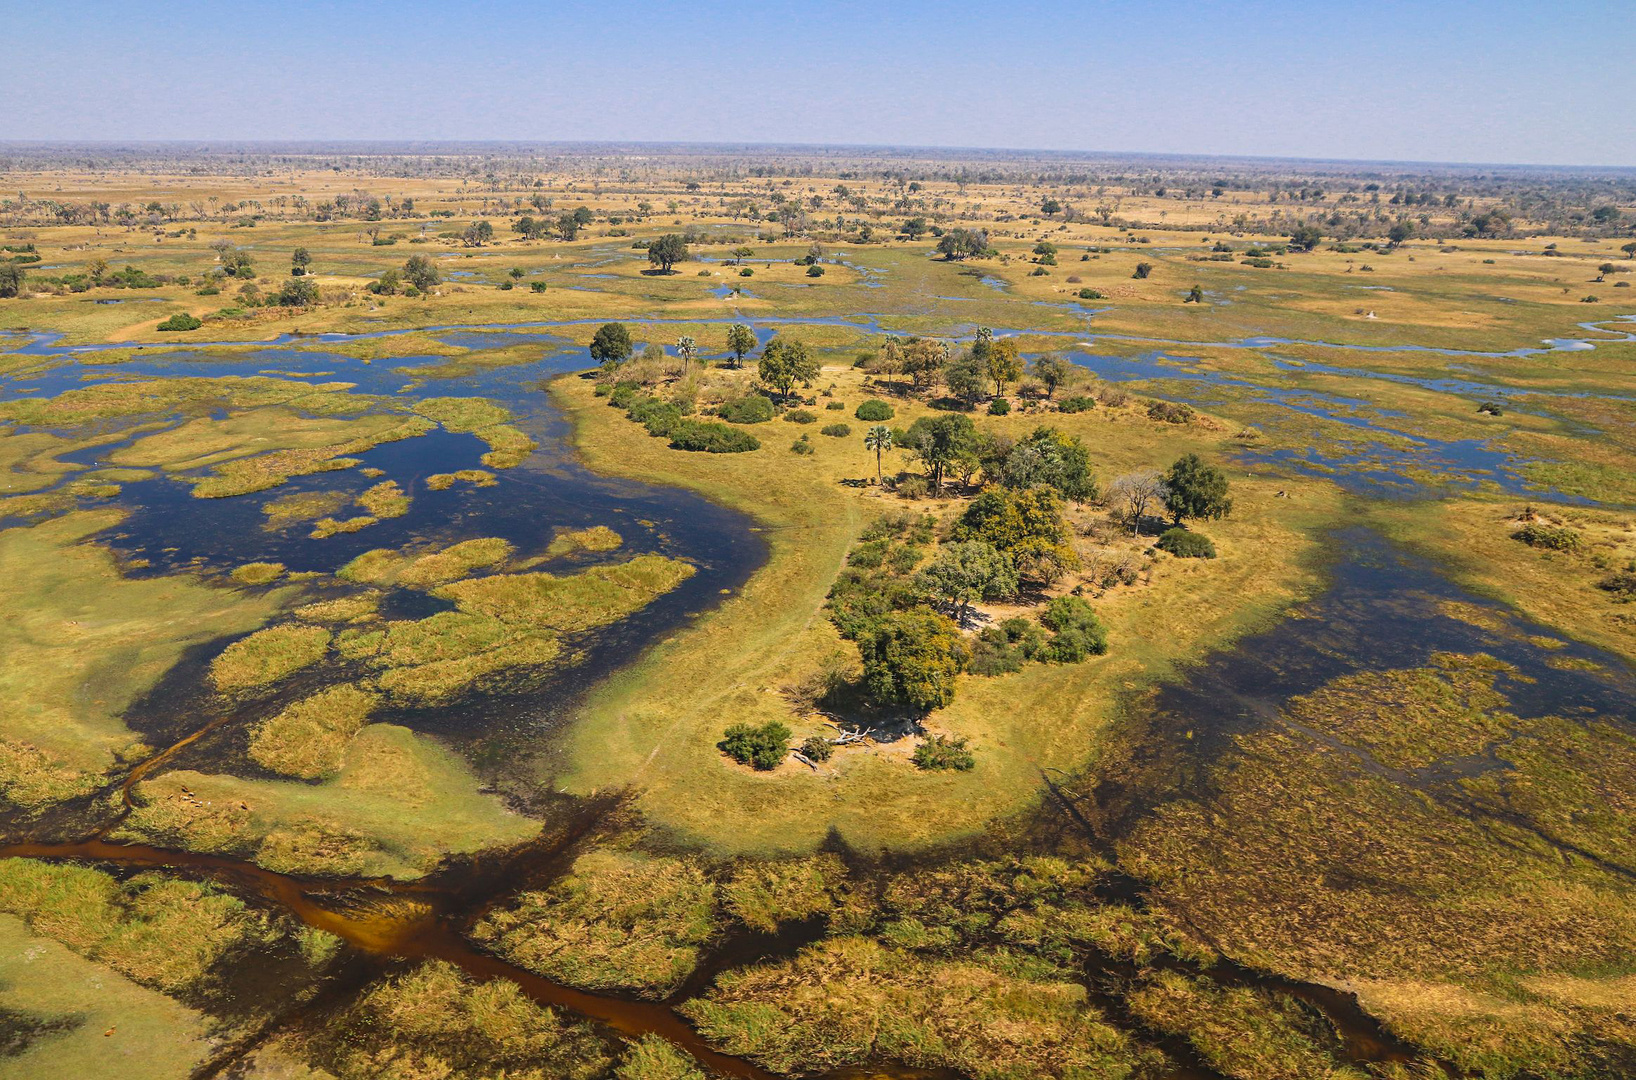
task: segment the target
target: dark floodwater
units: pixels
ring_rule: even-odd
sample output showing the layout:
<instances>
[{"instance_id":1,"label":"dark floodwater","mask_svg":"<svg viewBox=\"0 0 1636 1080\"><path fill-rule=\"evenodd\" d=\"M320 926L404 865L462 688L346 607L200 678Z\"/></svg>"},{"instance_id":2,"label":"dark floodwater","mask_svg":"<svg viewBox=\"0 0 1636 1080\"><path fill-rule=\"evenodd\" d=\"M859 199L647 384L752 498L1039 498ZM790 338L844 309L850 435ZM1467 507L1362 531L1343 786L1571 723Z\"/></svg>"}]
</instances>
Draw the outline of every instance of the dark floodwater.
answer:
<instances>
[{"instance_id":1,"label":"dark floodwater","mask_svg":"<svg viewBox=\"0 0 1636 1080\"><path fill-rule=\"evenodd\" d=\"M489 470L497 483L486 488L462 482L439 492L424 485L428 475L478 468L487 446L473 435L436 431L359 452L359 467L295 478L267 491L223 499L194 499L191 485L170 476L129 483L111 503L129 512L125 521L99 538L127 558L149 563L131 574L156 575L205 566L223 571L250 561L280 561L292 572L332 573L363 552L427 539L442 545L485 536L507 539L523 557L542 551L557 531L606 524L626 541L612 553L567 555L541 567L558 573L650 552L690 562L695 575L625 620L572 642L579 659L522 690L471 695L449 706L384 712L376 717L439 736L461 748L486 777L517 793L540 782L541 757L584 690L741 585L766 559L766 546L747 517L685 491L602 477L583 467L568 450L569 425L548 402L541 380L586 365L584 350L535 336L540 358L459 377L436 379L419 370L443 358L408 356L367 363L331 352L255 347L227 361L182 351L124 364L96 365L94 353L62 353L63 364L44 374L0 384L0 399L52 395L94 383L156 377L324 373L305 380L355 382L358 392L402 397L477 396L505 404L540 447L522 467ZM264 505L300 492L342 492L350 498L389 478L412 497L408 513L355 532L313 540L308 520L268 531ZM212 648L191 657L131 712L131 726L161 746L200 725L202 666ZM231 761L235 772L258 773L243 756L244 725L229 725L192 745L173 764L210 770ZM423 594L402 590L387 596L386 611L396 618L422 617L444 605ZM72 456L94 466L140 434ZM290 680L278 700L335 675L320 670ZM343 518L366 512L350 505L334 515ZM496 345L516 344L509 335L497 335ZM370 466L384 471L380 478L362 475Z\"/></svg>"},{"instance_id":2,"label":"dark floodwater","mask_svg":"<svg viewBox=\"0 0 1636 1080\"><path fill-rule=\"evenodd\" d=\"M1119 835L1159 803L1195 791L1230 737L1260 727L1278 716L1290 699L1316 691L1332 680L1357 673L1424 667L1433 653L1488 654L1516 666L1516 675L1502 678L1498 685L1518 717L1605 718L1636 725L1636 672L1621 658L1531 622L1455 584L1434 565L1366 529L1348 529L1336 534L1328 585L1320 595L1277 622L1189 670L1183 679L1164 685L1132 718L1151 744L1151 766L1138 784L1106 781L1094 787L1109 833ZM1491 629L1449 614L1450 605L1472 605ZM1597 670L1560 666L1563 660L1589 661Z\"/></svg>"}]
</instances>

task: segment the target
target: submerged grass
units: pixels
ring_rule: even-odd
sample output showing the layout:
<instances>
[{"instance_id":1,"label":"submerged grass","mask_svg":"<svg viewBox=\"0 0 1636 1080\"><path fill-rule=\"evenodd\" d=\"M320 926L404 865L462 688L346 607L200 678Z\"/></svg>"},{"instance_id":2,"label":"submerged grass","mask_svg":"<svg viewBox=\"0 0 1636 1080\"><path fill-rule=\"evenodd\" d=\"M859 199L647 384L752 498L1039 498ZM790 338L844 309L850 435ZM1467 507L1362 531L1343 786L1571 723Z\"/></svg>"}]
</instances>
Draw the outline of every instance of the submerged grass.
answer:
<instances>
[{"instance_id":1,"label":"submerged grass","mask_svg":"<svg viewBox=\"0 0 1636 1080\"><path fill-rule=\"evenodd\" d=\"M379 700L377 695L344 683L302 699L260 724L252 731L248 751L250 758L266 768L285 775L312 780L332 774L339 769L346 746L367 720Z\"/></svg>"},{"instance_id":2,"label":"submerged grass","mask_svg":"<svg viewBox=\"0 0 1636 1080\"><path fill-rule=\"evenodd\" d=\"M632 991L644 997L667 998L696 967L702 946L714 935L715 884L695 860L594 851L577 858L570 872L545 891L524 892L483 919L472 935L517 965L555 980L587 989Z\"/></svg>"},{"instance_id":3,"label":"submerged grass","mask_svg":"<svg viewBox=\"0 0 1636 1080\"><path fill-rule=\"evenodd\" d=\"M0 789L11 803L35 808L93 791L114 768L144 752L140 740L120 719L127 708L179 660L187 649L223 635L241 634L263 623L282 600L276 592L259 594L213 587L190 575L130 579L122 576L111 552L90 539L123 519L117 511L77 512L27 528L0 530L0 561L7 569L0 594L0 692Z\"/></svg>"}]
</instances>

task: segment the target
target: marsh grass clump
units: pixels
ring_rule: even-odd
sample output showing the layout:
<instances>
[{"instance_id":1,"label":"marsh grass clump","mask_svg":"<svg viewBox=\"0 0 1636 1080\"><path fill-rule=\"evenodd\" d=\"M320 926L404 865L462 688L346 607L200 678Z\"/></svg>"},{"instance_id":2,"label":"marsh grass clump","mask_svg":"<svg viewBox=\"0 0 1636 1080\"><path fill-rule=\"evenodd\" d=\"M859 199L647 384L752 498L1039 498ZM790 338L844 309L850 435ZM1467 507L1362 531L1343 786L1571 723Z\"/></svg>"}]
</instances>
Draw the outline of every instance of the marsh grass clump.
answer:
<instances>
[{"instance_id":1,"label":"marsh grass clump","mask_svg":"<svg viewBox=\"0 0 1636 1080\"><path fill-rule=\"evenodd\" d=\"M425 482L428 489L434 491L442 491L451 488L460 482L467 482L476 487L492 487L498 482L492 473L479 469L465 469L450 473L442 473L427 475Z\"/></svg>"},{"instance_id":2,"label":"marsh grass clump","mask_svg":"<svg viewBox=\"0 0 1636 1080\"><path fill-rule=\"evenodd\" d=\"M270 531L284 528L296 522L333 516L348 504L349 497L345 492L295 492L272 499L263 504L262 511L267 520L263 527Z\"/></svg>"},{"instance_id":3,"label":"marsh grass clump","mask_svg":"<svg viewBox=\"0 0 1636 1080\"><path fill-rule=\"evenodd\" d=\"M309 537L313 539L324 539L337 535L355 533L378 523L379 519L371 515L361 515L345 519L323 518L315 522Z\"/></svg>"},{"instance_id":4,"label":"marsh grass clump","mask_svg":"<svg viewBox=\"0 0 1636 1080\"><path fill-rule=\"evenodd\" d=\"M545 558L550 559L577 552L601 553L618 549L623 543L623 539L619 533L605 525L596 525L584 529L559 531L553 538L545 553Z\"/></svg>"},{"instance_id":5,"label":"marsh grass clump","mask_svg":"<svg viewBox=\"0 0 1636 1080\"><path fill-rule=\"evenodd\" d=\"M522 967L558 981L586 989L631 991L648 998L663 998L674 992L695 968L702 948L715 933L716 886L696 860L596 851L578 857L569 873L542 891L524 892L504 907L488 914L471 935Z\"/></svg>"},{"instance_id":6,"label":"marsh grass clump","mask_svg":"<svg viewBox=\"0 0 1636 1080\"><path fill-rule=\"evenodd\" d=\"M412 406L418 415L437 422L446 430L455 433L470 433L487 443L491 449L482 456L482 463L492 468L509 468L517 466L530 455L537 445L533 439L507 422L513 418L508 409L482 398L469 397L440 397L423 399Z\"/></svg>"},{"instance_id":7,"label":"marsh grass clump","mask_svg":"<svg viewBox=\"0 0 1636 1080\"><path fill-rule=\"evenodd\" d=\"M631 1043L614 1072L615 1080L707 1080L706 1075L693 1057L669 1041L657 1035L647 1034Z\"/></svg>"},{"instance_id":8,"label":"marsh grass clump","mask_svg":"<svg viewBox=\"0 0 1636 1080\"><path fill-rule=\"evenodd\" d=\"M786 923L801 922L821 916L833 922L837 916L850 915L855 904L845 865L834 854L823 854L800 859L747 861L737 867L720 889L722 908L731 916L753 930L770 934Z\"/></svg>"},{"instance_id":9,"label":"marsh grass clump","mask_svg":"<svg viewBox=\"0 0 1636 1080\"><path fill-rule=\"evenodd\" d=\"M443 585L434 594L455 601L463 612L484 614L512 624L567 633L605 625L638 610L660 594L670 591L696 572L692 564L647 553L623 563L591 567L572 575L558 576L541 572L489 576Z\"/></svg>"},{"instance_id":10,"label":"marsh grass clump","mask_svg":"<svg viewBox=\"0 0 1636 1080\"><path fill-rule=\"evenodd\" d=\"M317 1060L339 1080L377 1080L385 1076L463 1080L591 1080L604 1075L612 1063L605 1044L588 1024L568 1020L527 998L515 983L499 978L478 983L444 960L430 960L402 974L388 976L316 1038Z\"/></svg>"},{"instance_id":11,"label":"marsh grass clump","mask_svg":"<svg viewBox=\"0 0 1636 1080\"><path fill-rule=\"evenodd\" d=\"M106 872L88 867L12 858L0 860L0 911L24 918L36 932L55 939L81 955L108 965L140 984L171 993L200 993L207 988L220 961L229 956L272 941L280 933L266 917L248 908L242 901L208 884L145 873L121 881Z\"/></svg>"},{"instance_id":12,"label":"marsh grass clump","mask_svg":"<svg viewBox=\"0 0 1636 1080\"><path fill-rule=\"evenodd\" d=\"M1125 1000L1135 1015L1159 1031L1185 1038L1212 1069L1234 1080L1307 1080L1312 1077L1331 1077L1344 1068L1346 1058L1329 1021L1321 1013L1290 995L1249 987L1229 987L1174 971L1159 971L1147 977Z\"/></svg>"},{"instance_id":13,"label":"marsh grass clump","mask_svg":"<svg viewBox=\"0 0 1636 1080\"><path fill-rule=\"evenodd\" d=\"M217 689L226 692L258 688L279 680L322 659L328 651L331 635L324 627L287 624L258 631L229 645L210 664L210 679Z\"/></svg>"},{"instance_id":14,"label":"marsh grass clump","mask_svg":"<svg viewBox=\"0 0 1636 1080\"><path fill-rule=\"evenodd\" d=\"M818 1072L888 1060L915 1067L952 1069L980 1080L1026 1080L1126 1076L1157 1057L1105 1022L1081 986L1030 966L1022 957L1002 950L981 959L935 959L888 947L868 938L835 937L805 949L793 959L724 973L707 996L686 1001L679 1009L717 1046L779 1072Z\"/></svg>"},{"instance_id":15,"label":"marsh grass clump","mask_svg":"<svg viewBox=\"0 0 1636 1080\"><path fill-rule=\"evenodd\" d=\"M329 688L299 701L260 724L252 731L248 751L250 758L271 771L304 779L317 779L337 771L346 745L364 724L379 701L378 695L344 684Z\"/></svg>"},{"instance_id":16,"label":"marsh grass clump","mask_svg":"<svg viewBox=\"0 0 1636 1080\"><path fill-rule=\"evenodd\" d=\"M237 582L248 585L264 585L276 580L284 574L286 568L283 563L271 562L252 562L241 565L233 570L230 575Z\"/></svg>"},{"instance_id":17,"label":"marsh grass clump","mask_svg":"<svg viewBox=\"0 0 1636 1080\"><path fill-rule=\"evenodd\" d=\"M371 487L357 497L356 503L376 519L384 519L400 517L407 513L410 505L410 497L393 481L387 480Z\"/></svg>"},{"instance_id":18,"label":"marsh grass clump","mask_svg":"<svg viewBox=\"0 0 1636 1080\"><path fill-rule=\"evenodd\" d=\"M778 767L788 755L791 730L781 722L774 720L758 726L738 722L727 728L717 748L741 765L748 764L759 770L770 770Z\"/></svg>"}]
</instances>

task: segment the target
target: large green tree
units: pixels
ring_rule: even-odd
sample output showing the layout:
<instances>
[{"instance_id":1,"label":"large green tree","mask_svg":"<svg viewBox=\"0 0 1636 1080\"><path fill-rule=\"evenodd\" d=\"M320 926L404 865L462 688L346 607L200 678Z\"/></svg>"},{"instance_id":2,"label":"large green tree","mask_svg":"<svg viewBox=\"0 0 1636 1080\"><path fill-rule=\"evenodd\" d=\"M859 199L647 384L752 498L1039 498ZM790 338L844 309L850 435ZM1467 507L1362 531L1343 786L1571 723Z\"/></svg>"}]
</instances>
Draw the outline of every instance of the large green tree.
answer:
<instances>
[{"instance_id":1,"label":"large green tree","mask_svg":"<svg viewBox=\"0 0 1636 1080\"><path fill-rule=\"evenodd\" d=\"M1218 519L1229 514L1232 508L1232 501L1228 494L1229 486L1225 474L1218 468L1204 462L1198 455L1189 453L1177 460L1164 476L1165 491L1164 501L1173 518L1178 524L1189 518L1200 519Z\"/></svg>"},{"instance_id":2,"label":"large green tree","mask_svg":"<svg viewBox=\"0 0 1636 1080\"><path fill-rule=\"evenodd\" d=\"M878 702L907 708L919 716L948 705L954 697L956 678L967 661L968 651L958 627L949 619L925 608L888 613L859 643L867 689Z\"/></svg>"},{"instance_id":3,"label":"large green tree","mask_svg":"<svg viewBox=\"0 0 1636 1080\"><path fill-rule=\"evenodd\" d=\"M753 330L747 324L735 323L728 328L726 348L734 354L734 367L742 367L744 356L756 349L757 340Z\"/></svg>"},{"instance_id":4,"label":"large green tree","mask_svg":"<svg viewBox=\"0 0 1636 1080\"><path fill-rule=\"evenodd\" d=\"M978 460L979 439L970 417L957 413L918 418L906 432L901 445L916 454L936 488L941 491L948 473L975 466Z\"/></svg>"},{"instance_id":5,"label":"large green tree","mask_svg":"<svg viewBox=\"0 0 1636 1080\"><path fill-rule=\"evenodd\" d=\"M426 292L440 283L440 277L437 269L430 258L424 255L417 254L410 257L404 264L403 275L415 288L422 292Z\"/></svg>"},{"instance_id":6,"label":"large green tree","mask_svg":"<svg viewBox=\"0 0 1636 1080\"><path fill-rule=\"evenodd\" d=\"M688 246L679 234L669 233L661 236L650 243L647 252L649 263L664 273L670 273L675 263L688 260L689 254Z\"/></svg>"},{"instance_id":7,"label":"large green tree","mask_svg":"<svg viewBox=\"0 0 1636 1080\"><path fill-rule=\"evenodd\" d=\"M606 371L613 372L632 355L633 346L629 331L621 322L612 322L601 325L594 335L589 348L590 356Z\"/></svg>"},{"instance_id":8,"label":"large green tree","mask_svg":"<svg viewBox=\"0 0 1636 1080\"><path fill-rule=\"evenodd\" d=\"M1016 567L1011 559L986 541L952 541L941 545L934 559L920 574L923 587L953 608L957 622L964 624L971 604L981 600L1002 599L1016 594L1018 583Z\"/></svg>"},{"instance_id":9,"label":"large green tree","mask_svg":"<svg viewBox=\"0 0 1636 1080\"><path fill-rule=\"evenodd\" d=\"M797 383L805 383L817 377L818 365L804 341L775 337L764 348L758 366L758 375L763 382L777 390L787 402Z\"/></svg>"}]
</instances>

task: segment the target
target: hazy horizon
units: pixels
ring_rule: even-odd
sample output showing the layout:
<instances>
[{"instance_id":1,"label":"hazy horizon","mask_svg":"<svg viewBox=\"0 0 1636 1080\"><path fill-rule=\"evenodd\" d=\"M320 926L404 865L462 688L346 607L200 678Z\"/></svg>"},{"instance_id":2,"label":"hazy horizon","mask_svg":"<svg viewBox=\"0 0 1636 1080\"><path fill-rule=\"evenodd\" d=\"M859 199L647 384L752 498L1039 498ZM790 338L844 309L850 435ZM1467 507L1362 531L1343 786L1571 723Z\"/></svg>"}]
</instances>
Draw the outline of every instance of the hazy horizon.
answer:
<instances>
[{"instance_id":1,"label":"hazy horizon","mask_svg":"<svg viewBox=\"0 0 1636 1080\"><path fill-rule=\"evenodd\" d=\"M1636 168L1636 120L1613 83L1636 43L1636 22L1615 3L1438 0L1340 7L1279 0L1180 3L1022 3L1000 10L973 4L729 4L683 9L637 0L540 6L508 1L455 8L421 1L215 5L185 0L142 9L140 21L110 0L74 1L8 11L13 54L29 61L0 97L0 142L467 142L740 145L900 148L1381 163Z\"/></svg>"}]
</instances>

